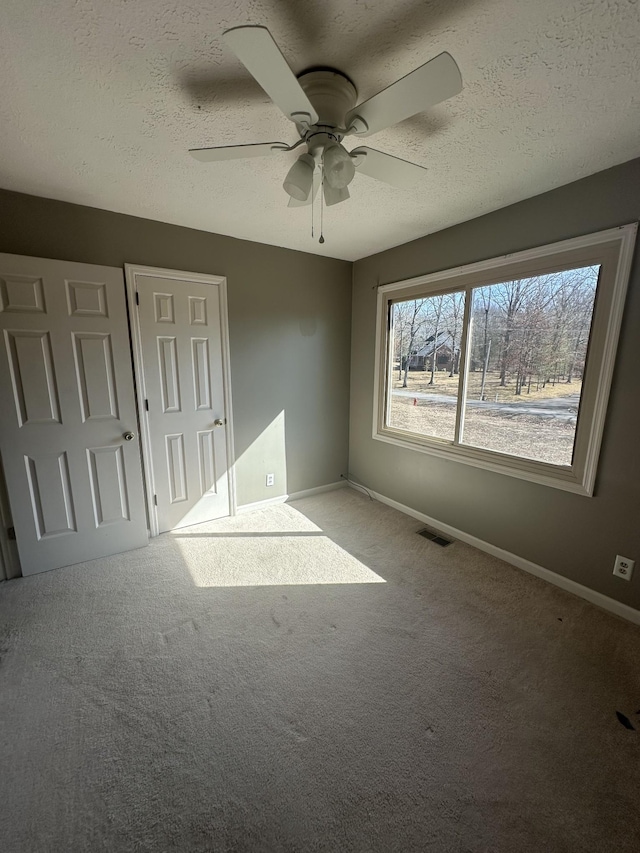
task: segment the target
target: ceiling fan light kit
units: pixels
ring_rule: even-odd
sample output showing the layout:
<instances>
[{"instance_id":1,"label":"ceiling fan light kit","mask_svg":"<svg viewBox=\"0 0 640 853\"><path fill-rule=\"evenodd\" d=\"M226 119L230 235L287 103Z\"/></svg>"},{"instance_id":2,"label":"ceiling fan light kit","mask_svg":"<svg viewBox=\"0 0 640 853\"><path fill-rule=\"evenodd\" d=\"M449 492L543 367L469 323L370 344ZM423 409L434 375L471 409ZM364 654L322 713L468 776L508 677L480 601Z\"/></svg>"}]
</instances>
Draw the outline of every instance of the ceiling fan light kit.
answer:
<instances>
[{"instance_id":1,"label":"ceiling fan light kit","mask_svg":"<svg viewBox=\"0 0 640 853\"><path fill-rule=\"evenodd\" d=\"M343 146L337 143L332 143L325 146L323 152L323 172L325 180L332 189L339 190L346 188L353 179L355 175L355 165L349 154Z\"/></svg>"},{"instance_id":2,"label":"ceiling fan light kit","mask_svg":"<svg viewBox=\"0 0 640 853\"><path fill-rule=\"evenodd\" d=\"M335 188L333 187L325 181L323 187L324 202L326 206L332 206L346 200L350 197L349 189L345 186L344 188Z\"/></svg>"},{"instance_id":3,"label":"ceiling fan light kit","mask_svg":"<svg viewBox=\"0 0 640 853\"><path fill-rule=\"evenodd\" d=\"M462 79L456 63L448 53L441 53L366 101L357 104L357 88L347 76L334 69L324 68L306 72L296 78L266 26L244 25L223 32L223 39L272 100L296 126L300 139L295 143L275 142L193 149L190 155L202 162L214 162L250 157L274 155L290 151L304 144L307 149L290 168L282 186L290 197L289 207L312 205L320 183L323 187L322 199L328 207L350 198L349 187L357 171L401 189L410 189L428 173L424 167L367 147L348 151L342 144L344 137L373 135L459 93L462 88Z\"/></svg>"},{"instance_id":4,"label":"ceiling fan light kit","mask_svg":"<svg viewBox=\"0 0 640 853\"><path fill-rule=\"evenodd\" d=\"M303 201L307 199L311 190L313 181L313 176L316 165L314 158L308 153L301 154L291 167L283 183L284 190L293 198L299 201Z\"/></svg>"}]
</instances>

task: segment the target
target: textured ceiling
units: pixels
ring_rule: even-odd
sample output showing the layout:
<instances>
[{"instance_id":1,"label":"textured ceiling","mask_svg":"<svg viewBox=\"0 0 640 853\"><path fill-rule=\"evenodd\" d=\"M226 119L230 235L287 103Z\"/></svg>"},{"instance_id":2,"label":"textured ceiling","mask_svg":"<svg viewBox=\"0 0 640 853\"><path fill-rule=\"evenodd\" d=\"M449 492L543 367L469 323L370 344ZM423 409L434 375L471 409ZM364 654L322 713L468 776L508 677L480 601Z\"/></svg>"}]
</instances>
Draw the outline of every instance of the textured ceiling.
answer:
<instances>
[{"instance_id":1,"label":"textured ceiling","mask_svg":"<svg viewBox=\"0 0 640 853\"><path fill-rule=\"evenodd\" d=\"M354 260L531 196L640 155L640 49L640 9L637 0L312 0L4 0L0 4L0 177L1 187L287 247ZM363 100L445 49L456 58L464 79L464 91L453 99L366 140L366 144L428 167L423 185L407 193L356 174L350 201L325 211L325 245L310 237L310 208L288 209L281 183L295 155L204 165L187 156L189 147L277 140L296 141L295 127L280 114L219 37L224 29L244 22L267 25L296 74L318 64L343 70L356 84Z\"/></svg>"}]
</instances>

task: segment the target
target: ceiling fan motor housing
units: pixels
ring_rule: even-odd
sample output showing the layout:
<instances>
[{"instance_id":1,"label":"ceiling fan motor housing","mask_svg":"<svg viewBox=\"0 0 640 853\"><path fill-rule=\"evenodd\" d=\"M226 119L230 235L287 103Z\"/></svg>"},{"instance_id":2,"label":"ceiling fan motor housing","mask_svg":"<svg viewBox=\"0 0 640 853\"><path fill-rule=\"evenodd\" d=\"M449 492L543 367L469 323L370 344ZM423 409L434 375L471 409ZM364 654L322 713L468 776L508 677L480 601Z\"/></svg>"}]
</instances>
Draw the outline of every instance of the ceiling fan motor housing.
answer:
<instances>
[{"instance_id":1,"label":"ceiling fan motor housing","mask_svg":"<svg viewBox=\"0 0 640 853\"><path fill-rule=\"evenodd\" d=\"M304 137L307 133L329 128L335 130L339 128L345 129L345 122L347 113L354 108L357 100L357 91L353 83L344 75L336 70L328 69L324 69L307 72L298 77L298 81L318 114L318 123L311 128L303 128L299 126L300 135Z\"/></svg>"}]
</instances>

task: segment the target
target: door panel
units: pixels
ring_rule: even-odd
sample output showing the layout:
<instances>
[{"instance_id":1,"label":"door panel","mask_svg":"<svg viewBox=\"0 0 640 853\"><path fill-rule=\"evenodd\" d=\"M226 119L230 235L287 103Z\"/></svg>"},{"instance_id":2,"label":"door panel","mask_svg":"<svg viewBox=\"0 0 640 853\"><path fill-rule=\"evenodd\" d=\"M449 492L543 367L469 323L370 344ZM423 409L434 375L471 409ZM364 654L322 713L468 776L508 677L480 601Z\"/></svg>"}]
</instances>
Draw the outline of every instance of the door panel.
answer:
<instances>
[{"instance_id":1,"label":"door panel","mask_svg":"<svg viewBox=\"0 0 640 853\"><path fill-rule=\"evenodd\" d=\"M165 531L225 516L230 513L226 429L226 407L223 380L220 285L136 273L134 278L137 294L144 388L148 404L148 425L159 532Z\"/></svg>"},{"instance_id":2,"label":"door panel","mask_svg":"<svg viewBox=\"0 0 640 853\"><path fill-rule=\"evenodd\" d=\"M77 333L72 333L77 381L80 396L82 420L109 418L119 418L112 347L110 334L90 332Z\"/></svg>"},{"instance_id":3,"label":"door panel","mask_svg":"<svg viewBox=\"0 0 640 853\"><path fill-rule=\"evenodd\" d=\"M28 424L53 422L60 423L58 395L54 374L50 335L48 331L32 330L8 330L4 330L14 395L14 402L19 425L24 426Z\"/></svg>"},{"instance_id":4,"label":"door panel","mask_svg":"<svg viewBox=\"0 0 640 853\"><path fill-rule=\"evenodd\" d=\"M123 445L107 447L90 448L86 451L88 456L95 524L99 527L124 521L130 521L129 501L123 451Z\"/></svg>"},{"instance_id":5,"label":"door panel","mask_svg":"<svg viewBox=\"0 0 640 853\"><path fill-rule=\"evenodd\" d=\"M119 269L11 255L0 255L0 328L4 340L0 353L0 381L5 403L0 414L0 443L23 574L30 574L147 545L148 538L138 441L124 441L123 434L137 428L123 275Z\"/></svg>"},{"instance_id":6,"label":"door panel","mask_svg":"<svg viewBox=\"0 0 640 853\"><path fill-rule=\"evenodd\" d=\"M67 452L40 455L38 458L24 456L31 500L31 508L38 538L42 539L67 533L77 533L77 528L71 486Z\"/></svg>"}]
</instances>

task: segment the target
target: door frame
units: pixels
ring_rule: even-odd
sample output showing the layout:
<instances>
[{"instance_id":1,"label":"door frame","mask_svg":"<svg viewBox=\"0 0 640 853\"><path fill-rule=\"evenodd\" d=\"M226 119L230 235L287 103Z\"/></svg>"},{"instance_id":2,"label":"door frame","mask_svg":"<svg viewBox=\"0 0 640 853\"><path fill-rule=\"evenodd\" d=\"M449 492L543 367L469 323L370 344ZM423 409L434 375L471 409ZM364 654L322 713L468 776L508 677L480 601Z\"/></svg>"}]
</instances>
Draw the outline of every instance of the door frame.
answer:
<instances>
[{"instance_id":1,"label":"door frame","mask_svg":"<svg viewBox=\"0 0 640 853\"><path fill-rule=\"evenodd\" d=\"M6 481L2 464L2 460L0 457L0 581L13 579L22 576L21 567L15 539L15 530L11 536L10 532L13 528L13 524Z\"/></svg>"},{"instance_id":2,"label":"door frame","mask_svg":"<svg viewBox=\"0 0 640 853\"><path fill-rule=\"evenodd\" d=\"M137 291L137 277L165 278L188 282L213 285L217 286L219 297L223 388L226 418L226 445L228 465L229 505L229 516L236 516L237 504L231 387L230 354L227 297L227 278L221 276L151 267L125 263L124 267L131 338L139 430L150 537L159 536L158 518L154 500L155 490L152 460L149 415L145 407L146 393L142 351L142 341L136 297Z\"/></svg>"}]
</instances>

